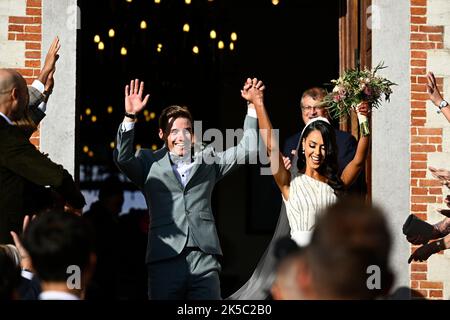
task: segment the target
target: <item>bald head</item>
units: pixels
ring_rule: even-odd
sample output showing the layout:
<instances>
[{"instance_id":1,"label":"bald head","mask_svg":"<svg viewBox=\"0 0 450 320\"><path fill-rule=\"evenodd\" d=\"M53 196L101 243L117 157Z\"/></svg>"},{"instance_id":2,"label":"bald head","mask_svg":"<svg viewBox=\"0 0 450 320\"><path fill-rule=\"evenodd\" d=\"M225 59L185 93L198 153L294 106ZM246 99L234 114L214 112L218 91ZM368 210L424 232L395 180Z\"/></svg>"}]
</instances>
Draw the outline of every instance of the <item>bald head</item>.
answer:
<instances>
[{"instance_id":1,"label":"bald head","mask_svg":"<svg viewBox=\"0 0 450 320\"><path fill-rule=\"evenodd\" d=\"M5 69L1 68L0 71L0 111L13 121L20 119L24 116L26 108L28 104L29 98L27 86L26 82L22 76L16 71L12 69Z\"/></svg>"}]
</instances>

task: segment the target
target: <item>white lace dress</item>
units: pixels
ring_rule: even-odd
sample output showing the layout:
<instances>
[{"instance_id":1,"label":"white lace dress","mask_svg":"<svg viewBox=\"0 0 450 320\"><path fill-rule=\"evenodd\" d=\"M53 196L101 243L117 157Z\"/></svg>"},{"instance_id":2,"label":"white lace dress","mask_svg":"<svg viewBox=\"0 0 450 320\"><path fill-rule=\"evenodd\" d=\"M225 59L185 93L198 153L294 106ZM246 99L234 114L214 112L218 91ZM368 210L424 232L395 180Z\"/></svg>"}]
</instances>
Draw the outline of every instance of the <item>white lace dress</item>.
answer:
<instances>
[{"instance_id":1,"label":"white lace dress","mask_svg":"<svg viewBox=\"0 0 450 320\"><path fill-rule=\"evenodd\" d=\"M303 246L308 244L310 239L315 222L316 214L330 205L336 202L337 198L333 189L327 184L312 178L304 174L298 172L292 173L288 200L283 199L286 207L286 211L291 231L291 237L298 245Z\"/></svg>"}]
</instances>

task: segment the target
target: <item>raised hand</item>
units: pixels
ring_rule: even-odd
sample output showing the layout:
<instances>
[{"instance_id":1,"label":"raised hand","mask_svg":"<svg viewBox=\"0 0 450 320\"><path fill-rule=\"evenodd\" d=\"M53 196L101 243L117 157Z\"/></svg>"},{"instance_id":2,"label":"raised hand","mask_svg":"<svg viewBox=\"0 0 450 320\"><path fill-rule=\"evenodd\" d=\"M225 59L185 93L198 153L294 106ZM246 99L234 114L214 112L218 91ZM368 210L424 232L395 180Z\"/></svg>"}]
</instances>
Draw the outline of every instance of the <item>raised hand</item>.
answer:
<instances>
[{"instance_id":1,"label":"raised hand","mask_svg":"<svg viewBox=\"0 0 450 320\"><path fill-rule=\"evenodd\" d=\"M429 99L432 101L435 106L439 106L443 99L441 94L437 86L435 77L433 73L434 72L428 72L427 77L427 82L426 87L427 85L427 91L429 95Z\"/></svg>"},{"instance_id":2,"label":"raised hand","mask_svg":"<svg viewBox=\"0 0 450 320\"><path fill-rule=\"evenodd\" d=\"M32 266L31 259L28 253L24 247L18 235L13 231L10 232L10 233L13 239L15 245L20 255L21 261L21 268L23 269L32 270ZM22 232L25 232L28 226L30 219L30 218L27 214L24 218Z\"/></svg>"},{"instance_id":3,"label":"raised hand","mask_svg":"<svg viewBox=\"0 0 450 320\"><path fill-rule=\"evenodd\" d=\"M252 79L248 78L242 90L241 91L241 96L250 103L254 105L263 103L263 100L264 96L263 92L265 89L265 87L262 81L258 81L258 79L254 78Z\"/></svg>"},{"instance_id":4,"label":"raised hand","mask_svg":"<svg viewBox=\"0 0 450 320\"><path fill-rule=\"evenodd\" d=\"M125 86L125 112L132 114L136 114L140 112L146 105L148 101L150 95L148 93L145 97L143 101L142 99L144 88L144 82L139 82L139 78L134 80L131 80L130 85Z\"/></svg>"},{"instance_id":5,"label":"raised hand","mask_svg":"<svg viewBox=\"0 0 450 320\"><path fill-rule=\"evenodd\" d=\"M47 53L45 60L44 65L38 79L40 81L44 84L46 84L49 74L55 69L57 60L59 59L59 55L58 52L61 46L60 42L58 37L55 37Z\"/></svg>"},{"instance_id":6,"label":"raised hand","mask_svg":"<svg viewBox=\"0 0 450 320\"><path fill-rule=\"evenodd\" d=\"M409 264L413 261L424 261L428 259L431 255L437 253L442 250L445 250L444 242L441 238L441 240L435 241L424 245L420 247L409 257L408 262Z\"/></svg>"},{"instance_id":7,"label":"raised hand","mask_svg":"<svg viewBox=\"0 0 450 320\"><path fill-rule=\"evenodd\" d=\"M450 171L442 168L438 168L432 167L431 166L427 169L429 169L433 177L439 179L442 184L450 188Z\"/></svg>"}]
</instances>

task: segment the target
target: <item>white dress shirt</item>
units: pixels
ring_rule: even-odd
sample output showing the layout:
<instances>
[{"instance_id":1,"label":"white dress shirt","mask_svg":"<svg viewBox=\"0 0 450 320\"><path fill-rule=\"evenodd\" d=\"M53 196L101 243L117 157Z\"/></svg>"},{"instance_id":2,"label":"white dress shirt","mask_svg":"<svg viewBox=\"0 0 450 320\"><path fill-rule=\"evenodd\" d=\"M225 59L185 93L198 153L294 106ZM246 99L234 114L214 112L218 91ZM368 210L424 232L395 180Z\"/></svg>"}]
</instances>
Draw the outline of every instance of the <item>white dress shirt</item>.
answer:
<instances>
[{"instance_id":1,"label":"white dress shirt","mask_svg":"<svg viewBox=\"0 0 450 320\"><path fill-rule=\"evenodd\" d=\"M38 299L41 300L79 300L81 299L77 296L73 294L65 292L59 291L45 291L40 294Z\"/></svg>"}]
</instances>

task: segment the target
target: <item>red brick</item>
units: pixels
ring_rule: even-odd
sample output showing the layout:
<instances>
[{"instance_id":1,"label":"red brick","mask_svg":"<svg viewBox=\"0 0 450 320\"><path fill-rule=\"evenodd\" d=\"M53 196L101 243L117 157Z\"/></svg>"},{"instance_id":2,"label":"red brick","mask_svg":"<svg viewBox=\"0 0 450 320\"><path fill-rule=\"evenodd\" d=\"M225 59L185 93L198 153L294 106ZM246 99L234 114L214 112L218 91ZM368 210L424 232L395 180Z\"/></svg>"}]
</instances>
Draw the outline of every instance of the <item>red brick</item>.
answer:
<instances>
[{"instance_id":1,"label":"red brick","mask_svg":"<svg viewBox=\"0 0 450 320\"><path fill-rule=\"evenodd\" d=\"M426 6L427 4L427 0L411 0L411 6Z\"/></svg>"},{"instance_id":2,"label":"red brick","mask_svg":"<svg viewBox=\"0 0 450 320\"><path fill-rule=\"evenodd\" d=\"M426 110L420 109L421 110L413 109L411 112L411 116L416 117L426 117ZM423 142L426 143L426 142L427 141Z\"/></svg>"},{"instance_id":3,"label":"red brick","mask_svg":"<svg viewBox=\"0 0 450 320\"><path fill-rule=\"evenodd\" d=\"M36 24L42 24L42 18L40 17L33 17L33 23Z\"/></svg>"},{"instance_id":4,"label":"red brick","mask_svg":"<svg viewBox=\"0 0 450 320\"><path fill-rule=\"evenodd\" d=\"M33 69L33 74L35 77L39 76L39 75L41 71L40 69Z\"/></svg>"},{"instance_id":5,"label":"red brick","mask_svg":"<svg viewBox=\"0 0 450 320\"><path fill-rule=\"evenodd\" d=\"M429 136L428 141L430 144L436 143L434 144L442 144L442 138L440 137L430 137Z\"/></svg>"},{"instance_id":6,"label":"red brick","mask_svg":"<svg viewBox=\"0 0 450 320\"><path fill-rule=\"evenodd\" d=\"M25 67L36 68L40 68L40 60L26 60L25 63Z\"/></svg>"},{"instance_id":7,"label":"red brick","mask_svg":"<svg viewBox=\"0 0 450 320\"><path fill-rule=\"evenodd\" d=\"M442 146L440 145L438 145L436 149L437 152L442 152Z\"/></svg>"},{"instance_id":8,"label":"red brick","mask_svg":"<svg viewBox=\"0 0 450 320\"><path fill-rule=\"evenodd\" d=\"M419 30L419 26L417 25L411 25L411 32L418 32Z\"/></svg>"},{"instance_id":9,"label":"red brick","mask_svg":"<svg viewBox=\"0 0 450 320\"><path fill-rule=\"evenodd\" d=\"M16 40L16 34L9 33L8 36L8 40L11 41Z\"/></svg>"},{"instance_id":10,"label":"red brick","mask_svg":"<svg viewBox=\"0 0 450 320\"><path fill-rule=\"evenodd\" d=\"M418 179L411 179L410 182L411 186L418 186Z\"/></svg>"},{"instance_id":11,"label":"red brick","mask_svg":"<svg viewBox=\"0 0 450 320\"><path fill-rule=\"evenodd\" d=\"M34 18L32 17L26 17L14 16L10 16L9 19L9 24L33 24L34 22Z\"/></svg>"},{"instance_id":12,"label":"red brick","mask_svg":"<svg viewBox=\"0 0 450 320\"><path fill-rule=\"evenodd\" d=\"M420 92L427 92L427 87L423 84L412 84L411 87L411 91ZM424 61L425 63L425 60L412 60L415 61Z\"/></svg>"},{"instance_id":13,"label":"red brick","mask_svg":"<svg viewBox=\"0 0 450 320\"><path fill-rule=\"evenodd\" d=\"M438 42L443 42L443 35L441 34L428 34L428 39L429 41Z\"/></svg>"},{"instance_id":14,"label":"red brick","mask_svg":"<svg viewBox=\"0 0 450 320\"><path fill-rule=\"evenodd\" d=\"M411 107L414 109L426 109L426 101L418 100L413 100L415 101L411 101Z\"/></svg>"},{"instance_id":15,"label":"red brick","mask_svg":"<svg viewBox=\"0 0 450 320\"><path fill-rule=\"evenodd\" d=\"M411 271L414 272L421 272L419 271L426 272L427 270L427 264L424 264L412 263L411 267Z\"/></svg>"},{"instance_id":16,"label":"red brick","mask_svg":"<svg viewBox=\"0 0 450 320\"><path fill-rule=\"evenodd\" d=\"M426 68L411 68L411 74L420 75L426 75L427 71Z\"/></svg>"},{"instance_id":17,"label":"red brick","mask_svg":"<svg viewBox=\"0 0 450 320\"><path fill-rule=\"evenodd\" d=\"M443 291L441 290L430 290L429 295L430 298L443 298Z\"/></svg>"},{"instance_id":18,"label":"red brick","mask_svg":"<svg viewBox=\"0 0 450 320\"><path fill-rule=\"evenodd\" d=\"M416 118L410 117L412 118L411 121L411 126L422 127L424 127L426 122L426 119L424 118Z\"/></svg>"},{"instance_id":19,"label":"red brick","mask_svg":"<svg viewBox=\"0 0 450 320\"><path fill-rule=\"evenodd\" d=\"M425 51L411 51L411 58L420 59L427 59L427 52Z\"/></svg>"},{"instance_id":20,"label":"red brick","mask_svg":"<svg viewBox=\"0 0 450 320\"><path fill-rule=\"evenodd\" d=\"M444 30L443 26L419 26L419 28L420 32L435 33L443 33L444 31Z\"/></svg>"},{"instance_id":21,"label":"red brick","mask_svg":"<svg viewBox=\"0 0 450 320\"><path fill-rule=\"evenodd\" d=\"M426 171L420 170L412 170L411 173L411 177L414 178L425 178L426 176Z\"/></svg>"},{"instance_id":22,"label":"red brick","mask_svg":"<svg viewBox=\"0 0 450 320\"><path fill-rule=\"evenodd\" d=\"M427 162L423 161L413 161L411 164L411 169L427 169Z\"/></svg>"},{"instance_id":23,"label":"red brick","mask_svg":"<svg viewBox=\"0 0 450 320\"><path fill-rule=\"evenodd\" d=\"M33 69L14 69L18 72L24 77L25 77L29 76L27 77L33 76Z\"/></svg>"},{"instance_id":24,"label":"red brick","mask_svg":"<svg viewBox=\"0 0 450 320\"><path fill-rule=\"evenodd\" d=\"M444 49L444 47L443 43L436 43L435 48L438 49Z\"/></svg>"},{"instance_id":25,"label":"red brick","mask_svg":"<svg viewBox=\"0 0 450 320\"><path fill-rule=\"evenodd\" d=\"M411 42L411 49L425 49L423 50L431 49L435 49L435 45L434 43L426 42Z\"/></svg>"},{"instance_id":26,"label":"red brick","mask_svg":"<svg viewBox=\"0 0 450 320\"><path fill-rule=\"evenodd\" d=\"M41 33L42 29L41 31L41 26L25 26L25 32L28 33Z\"/></svg>"},{"instance_id":27,"label":"red brick","mask_svg":"<svg viewBox=\"0 0 450 320\"><path fill-rule=\"evenodd\" d=\"M414 280L426 280L427 278L427 274L425 273L413 273L415 272L411 273L411 279Z\"/></svg>"},{"instance_id":28,"label":"red brick","mask_svg":"<svg viewBox=\"0 0 450 320\"><path fill-rule=\"evenodd\" d=\"M442 188L428 188L428 191L430 195L442 195Z\"/></svg>"},{"instance_id":29,"label":"red brick","mask_svg":"<svg viewBox=\"0 0 450 320\"><path fill-rule=\"evenodd\" d=\"M412 93L411 95L411 99L413 100L426 101L429 97L430 96L426 93Z\"/></svg>"},{"instance_id":30,"label":"red brick","mask_svg":"<svg viewBox=\"0 0 450 320\"><path fill-rule=\"evenodd\" d=\"M29 16L41 16L42 14L42 9L38 8L27 8L26 11L26 15Z\"/></svg>"},{"instance_id":31,"label":"red brick","mask_svg":"<svg viewBox=\"0 0 450 320\"><path fill-rule=\"evenodd\" d=\"M25 53L25 57L29 59L40 59L40 55L41 55L40 51L26 51Z\"/></svg>"},{"instance_id":32,"label":"red brick","mask_svg":"<svg viewBox=\"0 0 450 320\"><path fill-rule=\"evenodd\" d=\"M443 289L443 285L442 282L424 281L420 281L420 288L423 289Z\"/></svg>"},{"instance_id":33,"label":"red brick","mask_svg":"<svg viewBox=\"0 0 450 320\"><path fill-rule=\"evenodd\" d=\"M427 65L427 61L423 59L415 59L411 60L411 66L418 67L426 67Z\"/></svg>"},{"instance_id":34,"label":"red brick","mask_svg":"<svg viewBox=\"0 0 450 320\"><path fill-rule=\"evenodd\" d=\"M415 212L417 211L421 212L419 211L426 211L427 209L427 205L421 204L412 204L411 207L411 211Z\"/></svg>"},{"instance_id":35,"label":"red brick","mask_svg":"<svg viewBox=\"0 0 450 320\"><path fill-rule=\"evenodd\" d=\"M426 144L428 140L428 138L423 136L415 136L411 137L411 143L414 144Z\"/></svg>"},{"instance_id":36,"label":"red brick","mask_svg":"<svg viewBox=\"0 0 450 320\"><path fill-rule=\"evenodd\" d=\"M26 42L26 49L29 50L41 50L41 44L38 42Z\"/></svg>"},{"instance_id":37,"label":"red brick","mask_svg":"<svg viewBox=\"0 0 450 320\"><path fill-rule=\"evenodd\" d=\"M8 27L8 31L11 32L23 32L24 30L24 26L22 25L16 25L10 24Z\"/></svg>"},{"instance_id":38,"label":"red brick","mask_svg":"<svg viewBox=\"0 0 450 320\"><path fill-rule=\"evenodd\" d=\"M411 17L411 23L414 24L425 24L427 23L427 19L426 17L412 16Z\"/></svg>"},{"instance_id":39,"label":"red brick","mask_svg":"<svg viewBox=\"0 0 450 320\"><path fill-rule=\"evenodd\" d=\"M441 186L441 184L439 180L421 179L419 182L419 186L424 187L434 187Z\"/></svg>"},{"instance_id":40,"label":"red brick","mask_svg":"<svg viewBox=\"0 0 450 320\"><path fill-rule=\"evenodd\" d=\"M416 128L412 128L410 129L411 131L411 135L413 136L418 134L418 129Z\"/></svg>"},{"instance_id":41,"label":"red brick","mask_svg":"<svg viewBox=\"0 0 450 320\"><path fill-rule=\"evenodd\" d=\"M412 14L410 15L418 15L423 16L421 15L426 15L427 11L426 7L411 7L410 13Z\"/></svg>"},{"instance_id":42,"label":"red brick","mask_svg":"<svg viewBox=\"0 0 450 320\"><path fill-rule=\"evenodd\" d=\"M40 7L38 8L42 7L42 1L40 0L27 0L27 7Z\"/></svg>"},{"instance_id":43,"label":"red brick","mask_svg":"<svg viewBox=\"0 0 450 320\"><path fill-rule=\"evenodd\" d=\"M427 158L427 154L418 154L412 153L411 156L411 160L414 161L427 161L428 157Z\"/></svg>"},{"instance_id":44,"label":"red brick","mask_svg":"<svg viewBox=\"0 0 450 320\"><path fill-rule=\"evenodd\" d=\"M418 289L419 287L418 281L411 281L411 288L414 289Z\"/></svg>"},{"instance_id":45,"label":"red brick","mask_svg":"<svg viewBox=\"0 0 450 320\"><path fill-rule=\"evenodd\" d=\"M436 152L436 146L432 145L412 145L411 148L411 152Z\"/></svg>"},{"instance_id":46,"label":"red brick","mask_svg":"<svg viewBox=\"0 0 450 320\"><path fill-rule=\"evenodd\" d=\"M432 196L412 196L411 199L412 202L415 203L436 203L436 198L438 197Z\"/></svg>"},{"instance_id":47,"label":"red brick","mask_svg":"<svg viewBox=\"0 0 450 320\"><path fill-rule=\"evenodd\" d=\"M417 77L417 83L427 83L428 81L426 76L421 76L423 77Z\"/></svg>"},{"instance_id":48,"label":"red brick","mask_svg":"<svg viewBox=\"0 0 450 320\"><path fill-rule=\"evenodd\" d=\"M18 34L17 36L17 40L28 41L41 41L41 34Z\"/></svg>"},{"instance_id":49,"label":"red brick","mask_svg":"<svg viewBox=\"0 0 450 320\"><path fill-rule=\"evenodd\" d=\"M427 188L412 188L412 195L427 195L428 193L428 192Z\"/></svg>"},{"instance_id":50,"label":"red brick","mask_svg":"<svg viewBox=\"0 0 450 320\"><path fill-rule=\"evenodd\" d=\"M410 40L413 41L428 41L428 35L425 33L411 33L410 36Z\"/></svg>"},{"instance_id":51,"label":"red brick","mask_svg":"<svg viewBox=\"0 0 450 320\"><path fill-rule=\"evenodd\" d=\"M418 130L418 134L421 135L437 135L442 136L442 128L419 128Z\"/></svg>"}]
</instances>

